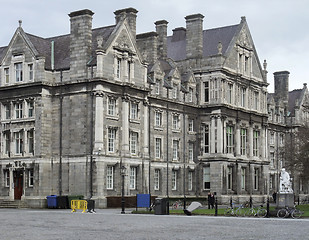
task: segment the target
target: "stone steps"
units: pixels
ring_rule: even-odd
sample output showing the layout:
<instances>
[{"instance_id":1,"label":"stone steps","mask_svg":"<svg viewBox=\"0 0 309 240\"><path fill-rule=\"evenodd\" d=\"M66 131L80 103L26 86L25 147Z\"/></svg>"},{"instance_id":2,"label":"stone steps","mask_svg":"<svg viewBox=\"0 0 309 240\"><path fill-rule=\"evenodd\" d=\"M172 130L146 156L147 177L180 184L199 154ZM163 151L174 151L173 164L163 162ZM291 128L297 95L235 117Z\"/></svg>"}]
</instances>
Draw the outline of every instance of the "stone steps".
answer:
<instances>
[{"instance_id":1,"label":"stone steps","mask_svg":"<svg viewBox=\"0 0 309 240\"><path fill-rule=\"evenodd\" d=\"M27 204L23 201L19 200L0 200L0 208L29 208Z\"/></svg>"}]
</instances>

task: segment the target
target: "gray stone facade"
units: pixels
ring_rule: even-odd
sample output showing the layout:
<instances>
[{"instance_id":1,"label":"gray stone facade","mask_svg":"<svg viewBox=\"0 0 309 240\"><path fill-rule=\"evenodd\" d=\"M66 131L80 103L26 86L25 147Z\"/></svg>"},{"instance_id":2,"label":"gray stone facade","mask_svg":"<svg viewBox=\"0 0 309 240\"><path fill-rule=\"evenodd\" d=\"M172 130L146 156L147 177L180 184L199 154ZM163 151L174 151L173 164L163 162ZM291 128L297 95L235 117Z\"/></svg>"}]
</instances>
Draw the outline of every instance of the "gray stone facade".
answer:
<instances>
[{"instance_id":1,"label":"gray stone facade","mask_svg":"<svg viewBox=\"0 0 309 240\"><path fill-rule=\"evenodd\" d=\"M269 122L270 109L285 106L277 106L278 99L286 98L286 93L278 94L272 100L267 93L267 74L266 65L261 66L244 16L239 24L215 29L202 30L204 15L197 14L186 16L186 28L175 28L172 36L167 36L168 21L162 20L155 22L155 31L136 35L136 21L137 11L133 7L115 11L115 25L92 29L93 12L87 9L70 13L71 29L70 34L48 38L41 38L24 32L20 25L16 31L9 45L0 48L0 89L1 115L0 198L5 199L21 199L34 207L44 207L47 195L79 195L96 200L96 207L106 207L108 196L121 196L121 166L126 166L125 195L130 196L140 193L148 193L158 196L181 197L185 195L192 197L207 196L208 192L216 192L219 200L224 203L232 196L235 200L244 201L252 197L257 201L263 201L275 185L270 187L270 173L276 173L278 166L271 165L270 155L274 146L269 143L269 134L273 131L286 132L286 123ZM278 73L275 77L276 86L285 89Z\"/></svg>"}]
</instances>

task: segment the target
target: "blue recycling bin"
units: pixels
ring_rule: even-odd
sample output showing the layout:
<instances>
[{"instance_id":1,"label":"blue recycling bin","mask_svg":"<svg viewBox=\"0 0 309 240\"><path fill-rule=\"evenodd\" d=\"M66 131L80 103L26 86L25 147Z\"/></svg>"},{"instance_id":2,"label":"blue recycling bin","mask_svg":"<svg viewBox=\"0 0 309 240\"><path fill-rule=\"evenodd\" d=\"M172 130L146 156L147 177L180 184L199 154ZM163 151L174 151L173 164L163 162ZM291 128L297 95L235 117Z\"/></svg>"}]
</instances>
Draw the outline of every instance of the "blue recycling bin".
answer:
<instances>
[{"instance_id":1,"label":"blue recycling bin","mask_svg":"<svg viewBox=\"0 0 309 240\"><path fill-rule=\"evenodd\" d=\"M49 195L51 196L47 196L47 207L50 208L58 208L58 204L57 197L56 195Z\"/></svg>"}]
</instances>

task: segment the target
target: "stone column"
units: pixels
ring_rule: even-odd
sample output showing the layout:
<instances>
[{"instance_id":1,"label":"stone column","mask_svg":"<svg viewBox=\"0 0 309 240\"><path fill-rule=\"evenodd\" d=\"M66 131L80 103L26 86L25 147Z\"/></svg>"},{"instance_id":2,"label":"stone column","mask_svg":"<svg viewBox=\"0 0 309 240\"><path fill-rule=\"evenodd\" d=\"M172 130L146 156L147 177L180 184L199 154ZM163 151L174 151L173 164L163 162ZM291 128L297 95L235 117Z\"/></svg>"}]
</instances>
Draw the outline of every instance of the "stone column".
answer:
<instances>
[{"instance_id":1,"label":"stone column","mask_svg":"<svg viewBox=\"0 0 309 240\"><path fill-rule=\"evenodd\" d=\"M235 145L236 149L236 156L240 156L240 149L241 143L240 145L241 140L240 133L240 127L239 120L237 120L236 127Z\"/></svg>"},{"instance_id":2,"label":"stone column","mask_svg":"<svg viewBox=\"0 0 309 240\"><path fill-rule=\"evenodd\" d=\"M102 78L103 76L103 51L102 49L98 49L97 51L96 49L97 59L97 68L96 77Z\"/></svg>"},{"instance_id":3,"label":"stone column","mask_svg":"<svg viewBox=\"0 0 309 240\"><path fill-rule=\"evenodd\" d=\"M215 116L211 116L210 132L211 136L210 134L210 153L215 153L215 124L216 118Z\"/></svg>"},{"instance_id":4,"label":"stone column","mask_svg":"<svg viewBox=\"0 0 309 240\"><path fill-rule=\"evenodd\" d=\"M144 128L143 133L144 139L144 147L143 152L144 158L149 158L149 125L149 103L147 97L144 101Z\"/></svg>"},{"instance_id":5,"label":"stone column","mask_svg":"<svg viewBox=\"0 0 309 240\"><path fill-rule=\"evenodd\" d=\"M128 95L126 93L122 98L122 156L130 155L129 154L129 101L130 99Z\"/></svg>"},{"instance_id":6,"label":"stone column","mask_svg":"<svg viewBox=\"0 0 309 240\"><path fill-rule=\"evenodd\" d=\"M252 158L253 156L253 127L251 122L249 128L248 136L249 140L248 138L249 146L249 157Z\"/></svg>"},{"instance_id":7,"label":"stone column","mask_svg":"<svg viewBox=\"0 0 309 240\"><path fill-rule=\"evenodd\" d=\"M95 97L95 129L94 133L95 137L94 148L94 152L96 152L98 153L102 151L103 147L103 141L104 143L103 134L103 123L104 125L103 116L103 94L104 96L102 89L98 90L94 93ZM102 86L99 87L102 88Z\"/></svg>"},{"instance_id":8,"label":"stone column","mask_svg":"<svg viewBox=\"0 0 309 240\"><path fill-rule=\"evenodd\" d=\"M222 118L219 116L217 119L217 149L218 153L223 153L223 133Z\"/></svg>"},{"instance_id":9,"label":"stone column","mask_svg":"<svg viewBox=\"0 0 309 240\"><path fill-rule=\"evenodd\" d=\"M129 68L128 63L129 65L128 60L128 53L124 52L126 53L123 53L123 67L124 65L123 70L124 81L127 82L129 81L128 70L128 66Z\"/></svg>"}]
</instances>

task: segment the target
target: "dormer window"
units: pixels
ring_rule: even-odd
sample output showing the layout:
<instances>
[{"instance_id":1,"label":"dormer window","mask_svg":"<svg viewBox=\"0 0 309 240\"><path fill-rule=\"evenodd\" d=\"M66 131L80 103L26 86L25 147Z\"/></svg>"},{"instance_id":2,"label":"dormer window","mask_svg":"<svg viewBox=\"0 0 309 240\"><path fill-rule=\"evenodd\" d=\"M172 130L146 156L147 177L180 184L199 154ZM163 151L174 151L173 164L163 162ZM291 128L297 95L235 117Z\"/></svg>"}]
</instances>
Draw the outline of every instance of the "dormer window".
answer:
<instances>
[{"instance_id":1,"label":"dormer window","mask_svg":"<svg viewBox=\"0 0 309 240\"><path fill-rule=\"evenodd\" d=\"M117 58L116 74L116 76L119 80L120 78L121 74L120 76L121 70L121 59L119 58Z\"/></svg>"},{"instance_id":2,"label":"dormer window","mask_svg":"<svg viewBox=\"0 0 309 240\"><path fill-rule=\"evenodd\" d=\"M29 77L29 81L33 81L34 77L33 70L33 64L28 64Z\"/></svg>"},{"instance_id":3,"label":"dormer window","mask_svg":"<svg viewBox=\"0 0 309 240\"><path fill-rule=\"evenodd\" d=\"M157 79L155 85L155 94L158 95L160 94L160 91L161 81Z\"/></svg>"},{"instance_id":4,"label":"dormer window","mask_svg":"<svg viewBox=\"0 0 309 240\"><path fill-rule=\"evenodd\" d=\"M7 85L9 83L10 79L9 68L4 68L5 82Z\"/></svg>"},{"instance_id":5,"label":"dormer window","mask_svg":"<svg viewBox=\"0 0 309 240\"><path fill-rule=\"evenodd\" d=\"M193 102L193 89L191 88L189 88L189 94L188 92L189 96L189 102Z\"/></svg>"},{"instance_id":6,"label":"dormer window","mask_svg":"<svg viewBox=\"0 0 309 240\"><path fill-rule=\"evenodd\" d=\"M16 63L14 64L15 68L15 72L16 82L22 82L23 80L23 68L22 63Z\"/></svg>"},{"instance_id":7,"label":"dormer window","mask_svg":"<svg viewBox=\"0 0 309 240\"><path fill-rule=\"evenodd\" d=\"M173 99L177 99L178 95L178 85L176 84L173 85L172 95Z\"/></svg>"}]
</instances>

